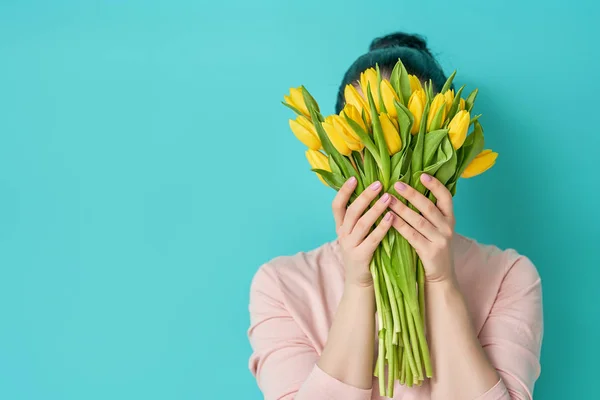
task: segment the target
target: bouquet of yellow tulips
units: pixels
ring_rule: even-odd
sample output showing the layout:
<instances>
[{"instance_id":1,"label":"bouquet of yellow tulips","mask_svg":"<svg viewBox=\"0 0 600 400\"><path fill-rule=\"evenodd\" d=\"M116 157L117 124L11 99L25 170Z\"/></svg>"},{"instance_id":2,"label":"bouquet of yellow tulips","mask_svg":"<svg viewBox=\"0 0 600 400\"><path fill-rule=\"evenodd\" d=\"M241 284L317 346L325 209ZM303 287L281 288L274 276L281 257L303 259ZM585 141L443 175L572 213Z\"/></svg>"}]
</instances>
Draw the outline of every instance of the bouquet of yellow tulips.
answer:
<instances>
[{"instance_id":1,"label":"bouquet of yellow tulips","mask_svg":"<svg viewBox=\"0 0 600 400\"><path fill-rule=\"evenodd\" d=\"M378 65L363 72L358 83L362 96L352 83L345 87L344 95L346 105L339 115L322 116L317 102L304 87L292 88L283 103L297 113L297 118L290 120L291 129L298 139L307 146L306 156L315 173L323 183L338 191L349 177L355 177L358 183L351 202L370 184L379 180L385 189L381 192L394 195L417 212L405 199L395 193L393 184L398 181L410 185L435 202L434 196L424 187L419 178L424 173L434 176L445 185L454 196L458 177L469 178L484 172L495 163L497 153L483 149L484 143L483 130L478 120L480 116L470 117L477 94L477 88L465 100L461 97L464 86L455 93L451 88L456 72L451 75L439 93L435 95L431 81L422 84L416 76L408 74L402 62L398 60L388 80L382 78ZM395 380L407 386L420 385L425 378L433 376L429 350L425 334L425 279L423 266L417 254L404 237L392 228L374 254L370 269L374 282L379 342L378 357L374 373L379 379L379 393L392 398Z\"/></svg>"}]
</instances>

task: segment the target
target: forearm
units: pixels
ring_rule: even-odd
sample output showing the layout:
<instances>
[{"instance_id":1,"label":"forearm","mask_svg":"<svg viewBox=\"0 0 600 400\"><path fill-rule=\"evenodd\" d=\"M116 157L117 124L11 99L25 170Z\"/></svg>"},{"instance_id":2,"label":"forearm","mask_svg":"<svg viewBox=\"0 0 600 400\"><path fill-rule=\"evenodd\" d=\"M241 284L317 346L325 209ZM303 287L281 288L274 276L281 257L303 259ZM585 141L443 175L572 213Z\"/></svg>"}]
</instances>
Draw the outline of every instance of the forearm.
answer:
<instances>
[{"instance_id":1,"label":"forearm","mask_svg":"<svg viewBox=\"0 0 600 400\"><path fill-rule=\"evenodd\" d=\"M499 379L497 372L489 362L479 342L472 325L464 299L455 281L426 284L427 306L427 326L434 370L434 378L431 383L433 400L474 399L483 394L496 385Z\"/></svg>"},{"instance_id":2,"label":"forearm","mask_svg":"<svg viewBox=\"0 0 600 400\"><path fill-rule=\"evenodd\" d=\"M373 287L361 287L348 285L345 289L329 332L327 343L317 364L326 373L346 384L363 389L370 389L372 385L374 356L375 320L374 316L375 310L375 303Z\"/></svg>"}]
</instances>

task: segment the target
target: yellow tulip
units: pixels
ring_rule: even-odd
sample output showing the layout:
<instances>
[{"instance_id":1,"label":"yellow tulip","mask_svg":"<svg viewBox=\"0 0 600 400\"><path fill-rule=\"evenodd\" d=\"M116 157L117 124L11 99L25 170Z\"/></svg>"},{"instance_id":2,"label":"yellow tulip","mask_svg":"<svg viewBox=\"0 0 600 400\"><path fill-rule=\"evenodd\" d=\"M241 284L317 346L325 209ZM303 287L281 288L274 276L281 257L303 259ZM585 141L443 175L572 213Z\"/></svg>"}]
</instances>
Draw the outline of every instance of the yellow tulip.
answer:
<instances>
[{"instance_id":1,"label":"yellow tulip","mask_svg":"<svg viewBox=\"0 0 600 400\"><path fill-rule=\"evenodd\" d=\"M337 132L341 135L348 146L351 150L356 151L360 151L364 148L364 144L362 142L359 137L350 126L344 117L339 115L332 115L331 118L333 125Z\"/></svg>"},{"instance_id":2,"label":"yellow tulip","mask_svg":"<svg viewBox=\"0 0 600 400\"><path fill-rule=\"evenodd\" d=\"M321 152L310 149L308 149L305 154L307 159L309 163L313 169L320 169L328 171L331 171L328 158ZM317 173L318 178L320 179L322 183L328 186L327 184L321 176L321 175Z\"/></svg>"},{"instance_id":3,"label":"yellow tulip","mask_svg":"<svg viewBox=\"0 0 600 400\"><path fill-rule=\"evenodd\" d=\"M399 101L399 98L392 86L390 82L382 79L380 86L380 94L386 109L387 113L393 118L397 118L397 111L394 105L394 100Z\"/></svg>"},{"instance_id":4,"label":"yellow tulip","mask_svg":"<svg viewBox=\"0 0 600 400\"><path fill-rule=\"evenodd\" d=\"M304 144L308 147L313 150L319 150L321 147L321 143L318 135L314 126L310 120L304 116L300 115L294 120L290 119L289 122L290 127L295 136Z\"/></svg>"},{"instance_id":5,"label":"yellow tulip","mask_svg":"<svg viewBox=\"0 0 600 400\"><path fill-rule=\"evenodd\" d=\"M470 123L470 112L462 110L456 114L450 122L448 126L448 133L452 144L455 149L459 149L463 144L466 138L468 130Z\"/></svg>"},{"instance_id":6,"label":"yellow tulip","mask_svg":"<svg viewBox=\"0 0 600 400\"><path fill-rule=\"evenodd\" d=\"M439 110L443 108L441 124L443 125L446 115L446 110L445 108L446 102L445 98L443 94L439 93L434 98L430 106L427 123L427 130L429 131L432 122Z\"/></svg>"},{"instance_id":7,"label":"yellow tulip","mask_svg":"<svg viewBox=\"0 0 600 400\"><path fill-rule=\"evenodd\" d=\"M332 116L328 116L322 124L324 129L326 132L328 137L338 152L346 156L350 155L352 151L346 142L342 132L338 131L334 125Z\"/></svg>"},{"instance_id":8,"label":"yellow tulip","mask_svg":"<svg viewBox=\"0 0 600 400\"><path fill-rule=\"evenodd\" d=\"M414 122L411 131L413 135L418 133L420 128L422 116L424 111L425 103L426 99L426 95L423 89L419 89L413 93L409 99L408 106L409 111L411 112L414 118Z\"/></svg>"},{"instance_id":9,"label":"yellow tulip","mask_svg":"<svg viewBox=\"0 0 600 400\"><path fill-rule=\"evenodd\" d=\"M478 175L488 170L494 165L498 155L499 154L493 151L488 149L489 150L484 150L472 160L472 161L467 167L462 174L461 177L466 178L470 178Z\"/></svg>"},{"instance_id":10,"label":"yellow tulip","mask_svg":"<svg viewBox=\"0 0 600 400\"><path fill-rule=\"evenodd\" d=\"M378 82L377 71L373 68L369 68L360 74L360 84L361 90L363 94L364 99L367 99L367 106L368 104L368 92L367 90L369 85L377 109L379 112L379 87Z\"/></svg>"},{"instance_id":11,"label":"yellow tulip","mask_svg":"<svg viewBox=\"0 0 600 400\"><path fill-rule=\"evenodd\" d=\"M398 127L395 119L390 119L389 115L385 113L381 113L379 116L382 129L386 144L390 155L392 155L400 151L402 146L401 139L398 131Z\"/></svg>"},{"instance_id":12,"label":"yellow tulip","mask_svg":"<svg viewBox=\"0 0 600 400\"><path fill-rule=\"evenodd\" d=\"M301 87L296 88L290 88L290 96L284 95L285 102L292 106L302 113L305 116L310 120L310 114L304 100Z\"/></svg>"},{"instance_id":13,"label":"yellow tulip","mask_svg":"<svg viewBox=\"0 0 600 400\"><path fill-rule=\"evenodd\" d=\"M453 89L449 89L451 90L447 90L444 94L446 107L446 114L448 114L455 98L455 94Z\"/></svg>"},{"instance_id":14,"label":"yellow tulip","mask_svg":"<svg viewBox=\"0 0 600 400\"><path fill-rule=\"evenodd\" d=\"M417 76L409 74L409 80L411 89L411 93L415 92L416 91L422 89L422 85L420 80Z\"/></svg>"},{"instance_id":15,"label":"yellow tulip","mask_svg":"<svg viewBox=\"0 0 600 400\"><path fill-rule=\"evenodd\" d=\"M462 97L459 102L459 110L465 110L466 108L465 101Z\"/></svg>"},{"instance_id":16,"label":"yellow tulip","mask_svg":"<svg viewBox=\"0 0 600 400\"><path fill-rule=\"evenodd\" d=\"M361 114L356 107L351 104L346 104L340 114L345 120L344 116L346 116L361 126L361 128L367 132L368 132L368 130L362 117Z\"/></svg>"},{"instance_id":17,"label":"yellow tulip","mask_svg":"<svg viewBox=\"0 0 600 400\"><path fill-rule=\"evenodd\" d=\"M356 89L352 84L348 84L345 88L344 92L345 100L346 104L349 104L355 107L360 115L364 112L366 120L366 124L370 126L371 125L370 116L370 108L368 104L365 99L360 95Z\"/></svg>"}]
</instances>

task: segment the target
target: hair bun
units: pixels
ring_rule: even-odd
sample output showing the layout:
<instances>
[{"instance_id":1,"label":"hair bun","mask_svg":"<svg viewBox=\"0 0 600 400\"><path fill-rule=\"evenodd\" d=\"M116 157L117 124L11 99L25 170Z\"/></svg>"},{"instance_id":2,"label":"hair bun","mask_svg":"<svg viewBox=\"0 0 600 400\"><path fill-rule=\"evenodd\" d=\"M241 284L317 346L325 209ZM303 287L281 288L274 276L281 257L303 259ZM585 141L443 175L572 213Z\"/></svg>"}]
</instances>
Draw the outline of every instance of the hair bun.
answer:
<instances>
[{"instance_id":1,"label":"hair bun","mask_svg":"<svg viewBox=\"0 0 600 400\"><path fill-rule=\"evenodd\" d=\"M429 53L427 45L426 39L419 35L409 34L401 32L397 32L374 39L369 46L369 51L388 48L399 47L404 47L411 48Z\"/></svg>"}]
</instances>

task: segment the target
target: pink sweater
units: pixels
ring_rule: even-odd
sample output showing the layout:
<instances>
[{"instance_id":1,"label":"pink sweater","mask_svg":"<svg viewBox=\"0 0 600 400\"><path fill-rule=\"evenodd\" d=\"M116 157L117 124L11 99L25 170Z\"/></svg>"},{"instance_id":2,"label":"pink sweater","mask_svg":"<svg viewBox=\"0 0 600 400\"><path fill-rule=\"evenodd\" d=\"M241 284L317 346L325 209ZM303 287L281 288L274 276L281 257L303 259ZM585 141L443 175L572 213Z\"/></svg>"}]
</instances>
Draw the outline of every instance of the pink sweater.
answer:
<instances>
[{"instance_id":1,"label":"pink sweater","mask_svg":"<svg viewBox=\"0 0 600 400\"><path fill-rule=\"evenodd\" d=\"M303 400L358 400L381 399L375 377L372 389L366 390L348 385L328 375L315 364L327 343L328 332L343 292L344 272L337 240L309 252L274 259L259 268L252 282L249 307L251 323L248 334L253 351L248 364L266 400L290 399ZM512 250L502 251L496 247L483 245L457 234L453 246L457 279L482 347L501 378L495 386L476 400L532 399L534 384L540 373L539 358L543 331L541 281L536 269L529 259ZM430 385L426 382L420 387L407 388L396 383L394 399L413 400L430 399Z\"/></svg>"}]
</instances>

